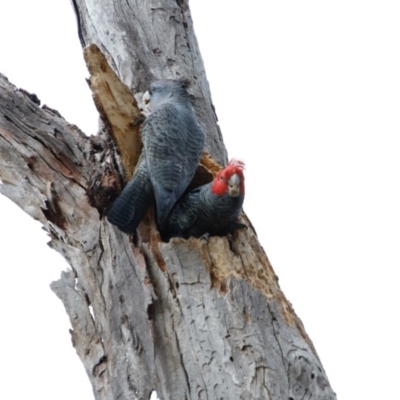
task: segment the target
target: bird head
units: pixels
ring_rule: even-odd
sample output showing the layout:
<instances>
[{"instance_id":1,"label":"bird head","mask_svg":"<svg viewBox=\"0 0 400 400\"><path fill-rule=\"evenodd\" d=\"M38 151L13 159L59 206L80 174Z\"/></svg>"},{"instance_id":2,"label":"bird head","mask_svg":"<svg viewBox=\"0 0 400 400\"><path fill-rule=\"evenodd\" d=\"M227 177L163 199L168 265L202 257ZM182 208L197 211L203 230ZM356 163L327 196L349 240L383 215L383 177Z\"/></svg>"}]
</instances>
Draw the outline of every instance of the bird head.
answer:
<instances>
[{"instance_id":1,"label":"bird head","mask_svg":"<svg viewBox=\"0 0 400 400\"><path fill-rule=\"evenodd\" d=\"M244 181L244 176L243 172L244 168L244 162L234 159L232 159L224 169L218 172L212 183L211 188L211 192L218 195L223 195L227 193L232 197L238 197L241 193L243 197L245 190Z\"/></svg>"},{"instance_id":2,"label":"bird head","mask_svg":"<svg viewBox=\"0 0 400 400\"><path fill-rule=\"evenodd\" d=\"M190 84L190 80L187 78L180 78L175 80L171 79L166 79L158 80L150 84L148 90L144 93L143 98L143 102L147 107L149 111L153 111L162 104L173 101L176 102L180 102L184 103L189 101L190 105L190 98L189 94L186 90Z\"/></svg>"}]
</instances>

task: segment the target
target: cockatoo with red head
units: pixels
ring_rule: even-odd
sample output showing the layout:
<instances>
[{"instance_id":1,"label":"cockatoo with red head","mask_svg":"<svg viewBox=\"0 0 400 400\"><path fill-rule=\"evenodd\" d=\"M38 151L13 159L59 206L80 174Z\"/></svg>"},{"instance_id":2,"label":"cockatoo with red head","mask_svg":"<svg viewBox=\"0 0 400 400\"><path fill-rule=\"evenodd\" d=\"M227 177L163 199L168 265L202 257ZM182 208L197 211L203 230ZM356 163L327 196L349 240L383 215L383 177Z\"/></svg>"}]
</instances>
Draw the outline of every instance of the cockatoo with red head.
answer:
<instances>
[{"instance_id":1,"label":"cockatoo with red head","mask_svg":"<svg viewBox=\"0 0 400 400\"><path fill-rule=\"evenodd\" d=\"M245 193L244 175L243 171L244 167L244 163L237 160L231 160L225 168L218 172L213 181L197 188L188 193L182 200L178 202L171 213L165 236L169 238L176 236L187 238L192 236L195 237L200 237L204 235L215 235L220 236L225 235L237 228L242 228L247 226L240 223L237 220L242 209Z\"/></svg>"}]
</instances>

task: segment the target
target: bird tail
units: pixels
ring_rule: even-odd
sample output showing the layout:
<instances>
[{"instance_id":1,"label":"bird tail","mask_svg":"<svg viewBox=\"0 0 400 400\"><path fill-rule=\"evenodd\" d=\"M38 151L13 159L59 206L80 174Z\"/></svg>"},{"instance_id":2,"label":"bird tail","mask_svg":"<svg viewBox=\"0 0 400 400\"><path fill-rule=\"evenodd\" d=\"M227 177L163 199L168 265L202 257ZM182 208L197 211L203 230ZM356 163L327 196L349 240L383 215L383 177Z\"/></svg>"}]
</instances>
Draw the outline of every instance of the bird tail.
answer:
<instances>
[{"instance_id":1,"label":"bird tail","mask_svg":"<svg viewBox=\"0 0 400 400\"><path fill-rule=\"evenodd\" d=\"M146 169L141 168L128 183L114 202L108 209L106 213L109 221L123 231L123 232L130 233L134 232L139 224L148 208L152 204L153 195L151 183L147 175Z\"/></svg>"},{"instance_id":2,"label":"bird tail","mask_svg":"<svg viewBox=\"0 0 400 400\"><path fill-rule=\"evenodd\" d=\"M153 183L155 197L156 201L157 213L157 220L160 231L164 231L168 223L169 215L177 200L177 199L173 192L166 189L157 183Z\"/></svg>"}]
</instances>

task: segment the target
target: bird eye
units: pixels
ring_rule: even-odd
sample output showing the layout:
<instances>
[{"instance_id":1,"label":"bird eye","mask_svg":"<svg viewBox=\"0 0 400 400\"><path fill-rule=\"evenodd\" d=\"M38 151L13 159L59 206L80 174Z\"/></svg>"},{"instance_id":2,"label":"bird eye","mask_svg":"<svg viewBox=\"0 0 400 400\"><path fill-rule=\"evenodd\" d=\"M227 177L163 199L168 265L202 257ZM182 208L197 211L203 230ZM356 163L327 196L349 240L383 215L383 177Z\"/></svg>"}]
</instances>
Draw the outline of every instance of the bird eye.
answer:
<instances>
[{"instance_id":1,"label":"bird eye","mask_svg":"<svg viewBox=\"0 0 400 400\"><path fill-rule=\"evenodd\" d=\"M221 175L220 179L223 180L224 180L224 176Z\"/></svg>"},{"instance_id":2,"label":"bird eye","mask_svg":"<svg viewBox=\"0 0 400 400\"><path fill-rule=\"evenodd\" d=\"M157 91L157 86L153 84L151 84L148 89L149 94L151 95Z\"/></svg>"}]
</instances>

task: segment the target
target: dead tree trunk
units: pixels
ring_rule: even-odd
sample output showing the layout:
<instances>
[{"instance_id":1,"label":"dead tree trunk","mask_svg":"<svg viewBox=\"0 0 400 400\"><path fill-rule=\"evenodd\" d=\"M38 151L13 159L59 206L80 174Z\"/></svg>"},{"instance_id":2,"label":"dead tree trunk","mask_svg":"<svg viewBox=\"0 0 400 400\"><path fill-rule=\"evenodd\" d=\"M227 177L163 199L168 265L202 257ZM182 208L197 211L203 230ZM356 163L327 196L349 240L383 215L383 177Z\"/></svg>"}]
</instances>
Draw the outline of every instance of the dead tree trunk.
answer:
<instances>
[{"instance_id":1,"label":"dead tree trunk","mask_svg":"<svg viewBox=\"0 0 400 400\"><path fill-rule=\"evenodd\" d=\"M188 3L184 0L143 1L129 0L125 2L73 0L80 38L91 74L90 82L103 124L99 137L87 137L74 126L67 123L56 111L40 106L38 99L15 87L0 75L0 177L3 183L0 190L45 227L52 239L51 246L62 254L71 265L72 271L63 273L60 280L52 283L52 289L62 301L70 318L72 341L91 381L96 399L147 399L154 388L162 399L336 399L319 359L299 319L279 287L276 276L252 229L237 232L233 237L213 238L208 241L174 239L168 243L161 242L151 214L147 215L135 240L108 223L101 213L121 186L120 175L131 175L137 149L140 111L129 90L138 98L150 82L159 78L190 77L193 83L191 90L193 105L206 133L206 150L213 158L203 157L203 168L214 173L216 166L211 159L226 164L226 152L218 126L203 65L194 33ZM111 137L118 143L120 155L116 153ZM109 71L103 53L111 67Z\"/></svg>"}]
</instances>

